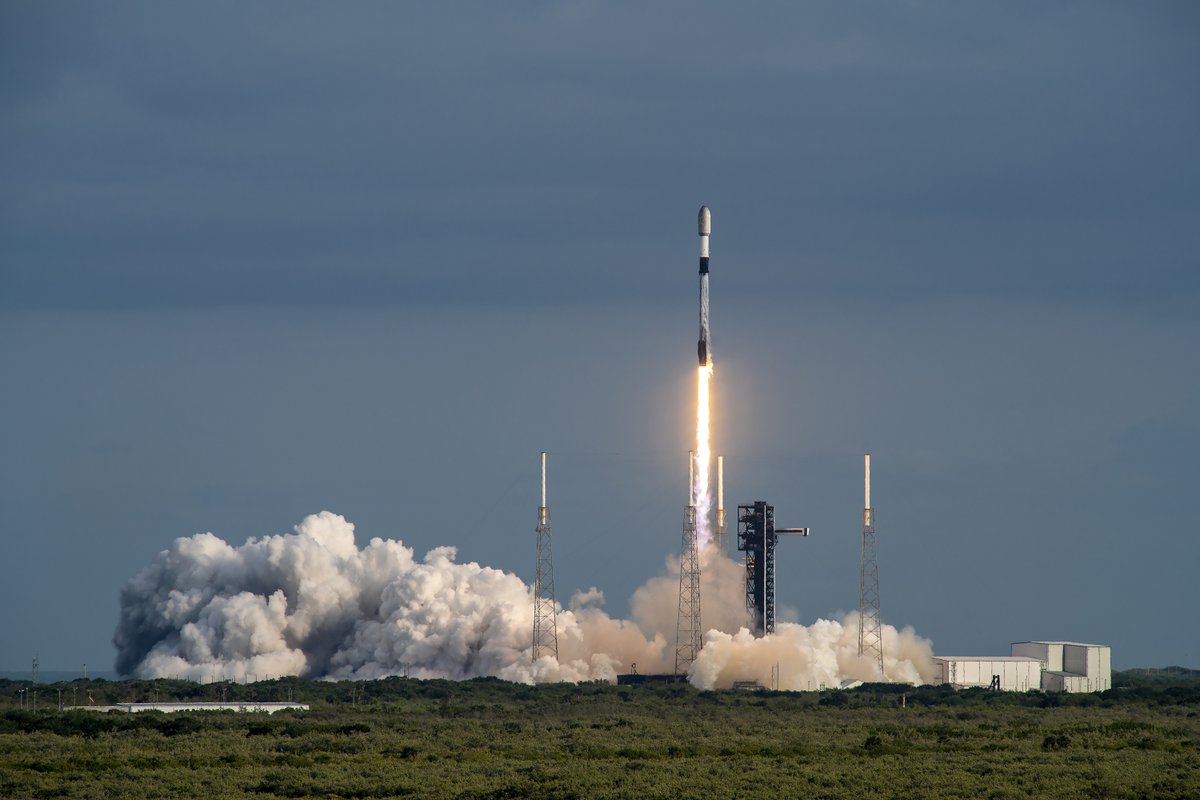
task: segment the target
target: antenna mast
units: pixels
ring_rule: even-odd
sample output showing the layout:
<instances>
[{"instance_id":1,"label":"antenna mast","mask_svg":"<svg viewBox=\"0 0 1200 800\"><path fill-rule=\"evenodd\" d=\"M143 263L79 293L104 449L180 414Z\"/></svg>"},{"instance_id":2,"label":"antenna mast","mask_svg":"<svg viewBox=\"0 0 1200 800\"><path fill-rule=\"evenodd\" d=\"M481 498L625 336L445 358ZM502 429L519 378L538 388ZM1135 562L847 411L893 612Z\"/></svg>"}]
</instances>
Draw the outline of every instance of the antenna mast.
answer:
<instances>
[{"instance_id":1,"label":"antenna mast","mask_svg":"<svg viewBox=\"0 0 1200 800\"><path fill-rule=\"evenodd\" d=\"M864 458L864 503L860 576L859 641L859 657L867 656L877 663L881 680L887 680L884 670L878 569L876 555L876 536L875 521L870 494L870 453L865 453Z\"/></svg>"},{"instance_id":2,"label":"antenna mast","mask_svg":"<svg viewBox=\"0 0 1200 800\"><path fill-rule=\"evenodd\" d=\"M551 530L546 497L546 464L547 454L544 450L540 455L541 467L541 494L536 526L536 555L534 597L534 617L532 647L532 659L535 663L542 656L552 656L557 662L558 654L556 623L556 606L554 598L553 561L552 553Z\"/></svg>"},{"instance_id":3,"label":"antenna mast","mask_svg":"<svg viewBox=\"0 0 1200 800\"><path fill-rule=\"evenodd\" d=\"M717 455L717 501L716 524L716 541L719 552L723 554L728 554L728 535L724 502L723 471L723 455Z\"/></svg>"}]
</instances>

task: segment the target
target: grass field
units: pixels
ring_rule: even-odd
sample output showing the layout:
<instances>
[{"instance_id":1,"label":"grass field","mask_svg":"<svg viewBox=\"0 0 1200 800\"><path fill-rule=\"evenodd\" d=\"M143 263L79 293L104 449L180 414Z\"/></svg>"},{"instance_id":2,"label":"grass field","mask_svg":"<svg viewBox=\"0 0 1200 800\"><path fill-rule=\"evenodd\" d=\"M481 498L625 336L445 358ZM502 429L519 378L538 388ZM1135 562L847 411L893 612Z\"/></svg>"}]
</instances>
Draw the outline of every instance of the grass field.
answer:
<instances>
[{"instance_id":1,"label":"grass field","mask_svg":"<svg viewBox=\"0 0 1200 800\"><path fill-rule=\"evenodd\" d=\"M1098 695L997 694L926 687L869 686L843 693L701 692L681 685L631 688L601 684L526 686L485 679L460 683L398 679L336 684L288 679L244 686L149 682L95 682L39 687L40 698L54 697L55 707L34 711L8 710L0 718L0 797L198 797L715 798L719 797L1200 798L1200 684L1194 680L1154 685L1130 685ZM228 712L108 714L57 711L57 688L89 693L96 702L162 699L292 699L313 704L310 711L269 716ZM21 685L0 685L10 698Z\"/></svg>"}]
</instances>

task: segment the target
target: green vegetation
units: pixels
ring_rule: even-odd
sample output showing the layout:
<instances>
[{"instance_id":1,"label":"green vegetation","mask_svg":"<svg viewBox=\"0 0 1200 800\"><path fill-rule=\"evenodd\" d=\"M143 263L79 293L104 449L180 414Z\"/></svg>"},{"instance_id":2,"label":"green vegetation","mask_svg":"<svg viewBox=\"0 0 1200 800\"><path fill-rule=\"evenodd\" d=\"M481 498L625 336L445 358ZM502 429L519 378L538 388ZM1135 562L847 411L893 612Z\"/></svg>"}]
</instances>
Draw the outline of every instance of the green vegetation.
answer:
<instances>
[{"instance_id":1,"label":"green vegetation","mask_svg":"<svg viewBox=\"0 0 1200 800\"><path fill-rule=\"evenodd\" d=\"M684 685L621 687L602 684L524 686L487 678L463 683L403 679L334 683L288 679L248 685L199 685L176 681L85 681L37 687L39 709L22 711L11 704L28 684L0 681L0 698L11 698L0 718L0 797L446 797L450 798L923 797L1194 798L1200 796L1200 678L1147 681L1126 672L1115 679L1116 689L1095 695L1022 694L874 684L845 692L701 692ZM292 700L313 704L310 712L268 715L226 712L109 714L57 711L58 689L69 704L72 687L82 704L158 700Z\"/></svg>"}]
</instances>

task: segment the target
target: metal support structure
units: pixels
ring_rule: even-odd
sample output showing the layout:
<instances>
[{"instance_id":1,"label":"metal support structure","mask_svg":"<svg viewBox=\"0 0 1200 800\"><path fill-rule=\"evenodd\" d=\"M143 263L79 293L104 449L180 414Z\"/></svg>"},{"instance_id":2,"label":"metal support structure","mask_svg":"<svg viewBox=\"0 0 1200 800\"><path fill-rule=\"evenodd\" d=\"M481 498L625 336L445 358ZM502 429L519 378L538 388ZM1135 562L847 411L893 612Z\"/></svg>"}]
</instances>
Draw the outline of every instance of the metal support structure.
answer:
<instances>
[{"instance_id":1,"label":"metal support structure","mask_svg":"<svg viewBox=\"0 0 1200 800\"><path fill-rule=\"evenodd\" d=\"M774 552L778 539L774 529L774 508L763 501L757 501L751 505L738 505L738 549L745 553L746 582L745 587L747 608L751 615L752 631L757 638L774 632Z\"/></svg>"},{"instance_id":2,"label":"metal support structure","mask_svg":"<svg viewBox=\"0 0 1200 800\"><path fill-rule=\"evenodd\" d=\"M860 572L860 594L858 652L860 657L868 657L878 665L880 679L885 680L882 633L879 580L876 553L876 537L875 518L870 496L870 453L864 455L864 504Z\"/></svg>"},{"instance_id":3,"label":"metal support structure","mask_svg":"<svg viewBox=\"0 0 1200 800\"><path fill-rule=\"evenodd\" d=\"M761 637L775 632L775 551L779 535L809 536L809 528L776 528L774 507L763 501L756 501L751 505L738 505L738 549L745 553L746 587L746 601L755 637Z\"/></svg>"},{"instance_id":4,"label":"metal support structure","mask_svg":"<svg viewBox=\"0 0 1200 800\"><path fill-rule=\"evenodd\" d=\"M695 452L689 452L688 504L685 509L685 518L682 534L680 577L675 663L675 675L686 675L701 650L703 633L701 620L700 591L701 574L696 527L696 508L694 504L694 488Z\"/></svg>"},{"instance_id":5,"label":"metal support structure","mask_svg":"<svg viewBox=\"0 0 1200 800\"><path fill-rule=\"evenodd\" d=\"M557 609L554 597L553 561L551 528L546 497L546 454L543 450L541 454L541 501L538 511L536 532L537 537L534 593L534 616L532 646L532 658L534 662L544 656L552 656L557 662L558 656L557 633L556 625Z\"/></svg>"}]
</instances>

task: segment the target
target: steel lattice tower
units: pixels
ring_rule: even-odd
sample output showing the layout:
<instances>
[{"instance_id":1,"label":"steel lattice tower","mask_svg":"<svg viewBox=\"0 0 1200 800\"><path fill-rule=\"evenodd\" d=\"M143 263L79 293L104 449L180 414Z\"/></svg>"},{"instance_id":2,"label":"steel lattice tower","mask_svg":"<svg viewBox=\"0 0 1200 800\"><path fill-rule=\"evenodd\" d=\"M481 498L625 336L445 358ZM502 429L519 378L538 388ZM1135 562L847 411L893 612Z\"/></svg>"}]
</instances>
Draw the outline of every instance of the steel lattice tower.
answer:
<instances>
[{"instance_id":1,"label":"steel lattice tower","mask_svg":"<svg viewBox=\"0 0 1200 800\"><path fill-rule=\"evenodd\" d=\"M775 551L780 535L794 535L808 537L809 531L808 527L780 528L775 527L775 508L764 501L755 501L752 505L738 505L738 549L744 552L746 604L755 637L761 637L775 633L775 596L776 566Z\"/></svg>"},{"instance_id":2,"label":"steel lattice tower","mask_svg":"<svg viewBox=\"0 0 1200 800\"><path fill-rule=\"evenodd\" d=\"M695 453L689 452L688 504L686 508L682 536L679 598L677 624L677 639L675 659L675 674L686 675L701 649L703 632L701 622L700 593L700 579L701 575L696 528L696 511L694 496L694 475Z\"/></svg>"},{"instance_id":3,"label":"steel lattice tower","mask_svg":"<svg viewBox=\"0 0 1200 800\"><path fill-rule=\"evenodd\" d=\"M878 664L880 678L885 679L881 622L879 578L876 554L876 538L875 519L870 497L870 453L864 455L864 503L860 576L859 641L858 655L869 657Z\"/></svg>"},{"instance_id":4,"label":"steel lattice tower","mask_svg":"<svg viewBox=\"0 0 1200 800\"><path fill-rule=\"evenodd\" d=\"M551 528L546 498L546 451L541 453L541 503L538 509L536 558L534 592L534 616L532 646L532 660L536 662L541 656L550 655L557 661L558 657L556 622L557 613L554 592L552 544Z\"/></svg>"}]
</instances>

